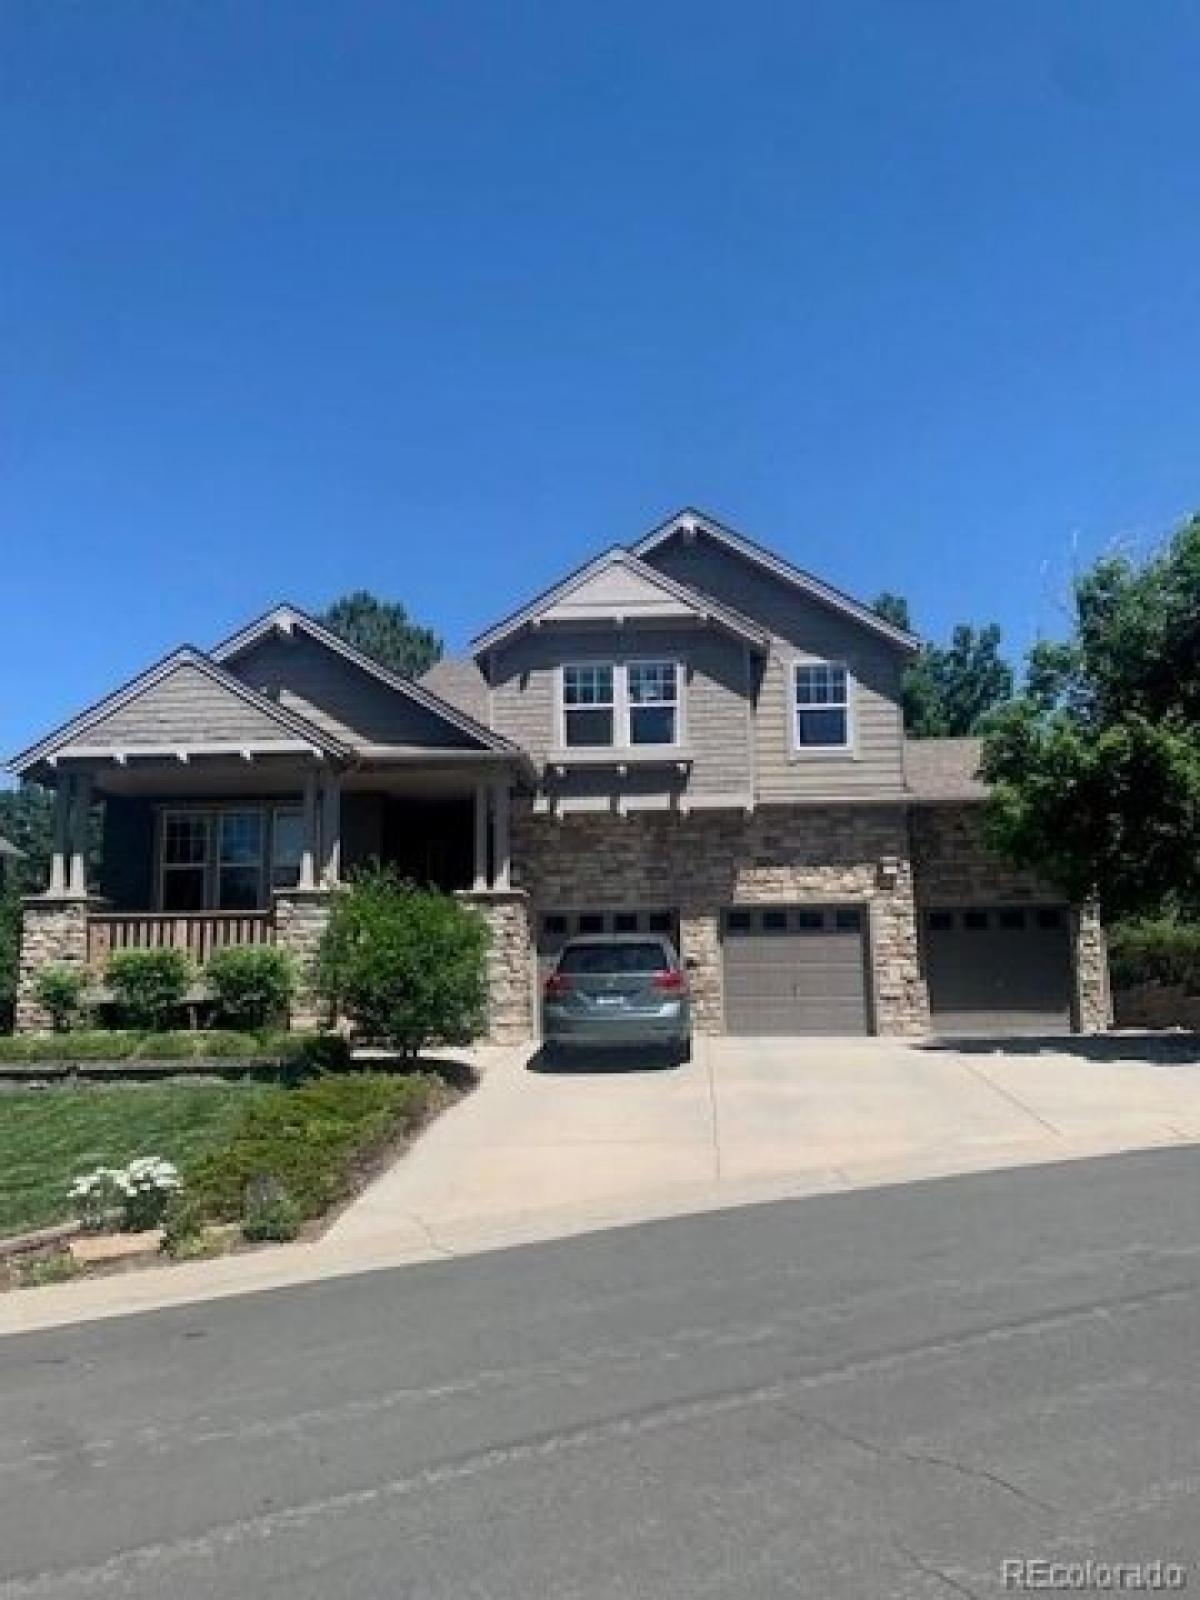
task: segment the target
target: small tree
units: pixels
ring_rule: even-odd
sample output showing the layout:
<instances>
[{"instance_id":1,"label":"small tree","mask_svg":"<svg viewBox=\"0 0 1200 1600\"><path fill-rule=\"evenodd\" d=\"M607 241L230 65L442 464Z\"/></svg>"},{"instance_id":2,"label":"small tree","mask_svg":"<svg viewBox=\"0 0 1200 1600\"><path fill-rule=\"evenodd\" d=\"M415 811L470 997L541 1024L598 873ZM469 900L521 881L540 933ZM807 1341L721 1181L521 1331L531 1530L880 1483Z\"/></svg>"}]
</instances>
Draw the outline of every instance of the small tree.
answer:
<instances>
[{"instance_id":1,"label":"small tree","mask_svg":"<svg viewBox=\"0 0 1200 1600\"><path fill-rule=\"evenodd\" d=\"M53 1031L68 1032L79 1015L88 975L82 968L59 964L53 964L40 970L35 979L34 990L38 1002L51 1017Z\"/></svg>"},{"instance_id":2,"label":"small tree","mask_svg":"<svg viewBox=\"0 0 1200 1600\"><path fill-rule=\"evenodd\" d=\"M347 1016L361 1033L397 1048L410 1060L432 1042L465 1043L481 1028L485 1011L487 927L478 913L459 904L451 895L415 887L380 867L362 875L336 899L319 950L318 988L333 1010Z\"/></svg>"},{"instance_id":3,"label":"small tree","mask_svg":"<svg viewBox=\"0 0 1200 1600\"><path fill-rule=\"evenodd\" d=\"M204 975L221 1020L236 1029L257 1029L286 1021L295 990L295 967L286 951L268 946L230 946L214 953L205 968Z\"/></svg>"},{"instance_id":4,"label":"small tree","mask_svg":"<svg viewBox=\"0 0 1200 1600\"><path fill-rule=\"evenodd\" d=\"M120 950L109 957L106 969L106 982L113 995L123 1020L133 1027L158 1030L168 1028L186 997L193 971L187 956L179 949Z\"/></svg>"}]
</instances>

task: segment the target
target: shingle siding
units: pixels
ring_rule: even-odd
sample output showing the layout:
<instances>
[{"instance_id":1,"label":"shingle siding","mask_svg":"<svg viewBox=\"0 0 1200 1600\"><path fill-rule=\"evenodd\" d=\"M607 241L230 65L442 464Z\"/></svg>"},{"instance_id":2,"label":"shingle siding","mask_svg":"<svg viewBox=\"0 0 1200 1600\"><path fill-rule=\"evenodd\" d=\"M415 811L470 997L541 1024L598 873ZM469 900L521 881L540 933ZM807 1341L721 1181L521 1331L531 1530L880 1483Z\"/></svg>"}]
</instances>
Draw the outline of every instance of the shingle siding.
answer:
<instances>
[{"instance_id":1,"label":"shingle siding","mask_svg":"<svg viewBox=\"0 0 1200 1600\"><path fill-rule=\"evenodd\" d=\"M551 630L525 633L492 653L491 667L493 728L519 743L542 763L558 745L557 676L560 665L574 661L655 659L675 660L683 663L683 741L693 760L688 790L695 794L747 792L749 784L749 722L745 691L746 663L743 644L714 631L690 626L673 628Z\"/></svg>"},{"instance_id":2,"label":"shingle siding","mask_svg":"<svg viewBox=\"0 0 1200 1600\"><path fill-rule=\"evenodd\" d=\"M855 796L900 790L903 784L903 732L900 699L904 654L854 621L795 591L742 558L700 538L689 544L677 537L652 552L646 559L672 577L732 607L769 629L773 647L758 679L755 709L757 796L767 802L803 799L833 793ZM794 755L791 746L791 662L807 657L845 662L852 676L854 747L849 755Z\"/></svg>"},{"instance_id":3,"label":"shingle siding","mask_svg":"<svg viewBox=\"0 0 1200 1600\"><path fill-rule=\"evenodd\" d=\"M281 704L303 714L319 728L346 743L388 744L403 748L471 748L475 742L403 694L299 631L289 639L269 636L230 664L230 670L252 687L278 697Z\"/></svg>"},{"instance_id":4,"label":"shingle siding","mask_svg":"<svg viewBox=\"0 0 1200 1600\"><path fill-rule=\"evenodd\" d=\"M90 727L80 736L79 743L90 746L108 744L128 747L182 745L196 742L287 741L296 738L264 712L250 704L194 666L183 664Z\"/></svg>"}]
</instances>

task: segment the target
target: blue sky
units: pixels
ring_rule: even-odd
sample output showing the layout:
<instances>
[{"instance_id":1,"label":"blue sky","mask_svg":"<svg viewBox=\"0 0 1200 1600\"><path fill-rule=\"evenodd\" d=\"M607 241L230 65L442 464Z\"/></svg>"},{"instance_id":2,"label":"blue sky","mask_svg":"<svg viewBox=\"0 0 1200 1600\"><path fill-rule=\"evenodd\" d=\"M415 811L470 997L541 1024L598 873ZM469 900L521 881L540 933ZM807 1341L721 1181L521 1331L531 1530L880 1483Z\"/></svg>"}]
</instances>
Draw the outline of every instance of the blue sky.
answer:
<instances>
[{"instance_id":1,"label":"blue sky","mask_svg":"<svg viewBox=\"0 0 1200 1600\"><path fill-rule=\"evenodd\" d=\"M806 0L801 4L505 4L208 0L201 4L12 0L0 14L0 751L8 753L180 641L207 644L280 597L316 608L350 586L396 597L455 644L597 548L633 537L684 502L697 504L866 599L885 586L908 593L919 625L938 635L959 618L1000 620L1014 649L1057 627L1069 567L1116 540L1147 541L1198 504L1200 180L1194 112L1200 7L1047 0Z\"/></svg>"}]
</instances>

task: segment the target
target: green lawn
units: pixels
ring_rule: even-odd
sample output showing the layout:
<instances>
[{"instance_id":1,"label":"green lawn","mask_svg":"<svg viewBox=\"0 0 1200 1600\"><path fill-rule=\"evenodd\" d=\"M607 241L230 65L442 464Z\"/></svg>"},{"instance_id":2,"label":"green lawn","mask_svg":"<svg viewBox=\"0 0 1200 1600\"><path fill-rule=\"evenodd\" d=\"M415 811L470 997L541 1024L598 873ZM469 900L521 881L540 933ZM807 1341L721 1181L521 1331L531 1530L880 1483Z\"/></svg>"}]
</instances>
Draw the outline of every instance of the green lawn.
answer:
<instances>
[{"instance_id":1,"label":"green lawn","mask_svg":"<svg viewBox=\"0 0 1200 1600\"><path fill-rule=\"evenodd\" d=\"M0 1092L0 1236L71 1218L67 1190L74 1177L99 1165L122 1165L137 1156L156 1155L182 1165L225 1144L249 1106L280 1091L249 1083L191 1084L172 1083Z\"/></svg>"}]
</instances>

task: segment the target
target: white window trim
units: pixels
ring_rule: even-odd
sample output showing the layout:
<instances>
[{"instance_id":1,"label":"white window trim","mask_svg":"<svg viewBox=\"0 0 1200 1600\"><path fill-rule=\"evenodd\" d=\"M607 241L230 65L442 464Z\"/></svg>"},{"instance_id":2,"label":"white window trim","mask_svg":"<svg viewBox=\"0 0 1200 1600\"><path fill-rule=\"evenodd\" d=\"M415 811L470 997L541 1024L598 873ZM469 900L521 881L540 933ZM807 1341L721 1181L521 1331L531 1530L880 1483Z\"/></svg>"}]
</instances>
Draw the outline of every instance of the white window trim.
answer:
<instances>
[{"instance_id":1,"label":"white window trim","mask_svg":"<svg viewBox=\"0 0 1200 1600\"><path fill-rule=\"evenodd\" d=\"M573 754L582 751L656 752L671 753L684 749L686 742L686 669L683 660L664 654L627 657L599 656L588 658L576 658L559 664L556 673L555 737L557 751ZM588 708L568 708L565 701L565 674L569 669L611 667L613 678L613 741L611 745L591 746L569 746L566 737L567 710ZM675 675L675 738L670 744L633 744L631 737L631 704L628 691L628 669L632 666L672 665Z\"/></svg>"},{"instance_id":2,"label":"white window trim","mask_svg":"<svg viewBox=\"0 0 1200 1600\"><path fill-rule=\"evenodd\" d=\"M793 761L802 761L811 758L822 759L856 757L856 682L848 663L838 659L796 656L788 659L786 666L786 688L789 749ZM832 707L806 703L803 708L797 702L797 678L799 668L832 667L841 670L845 676L846 698L845 702L846 724L845 741L839 744L821 745L800 744L798 737L798 713L802 709L837 709L836 705Z\"/></svg>"}]
</instances>

